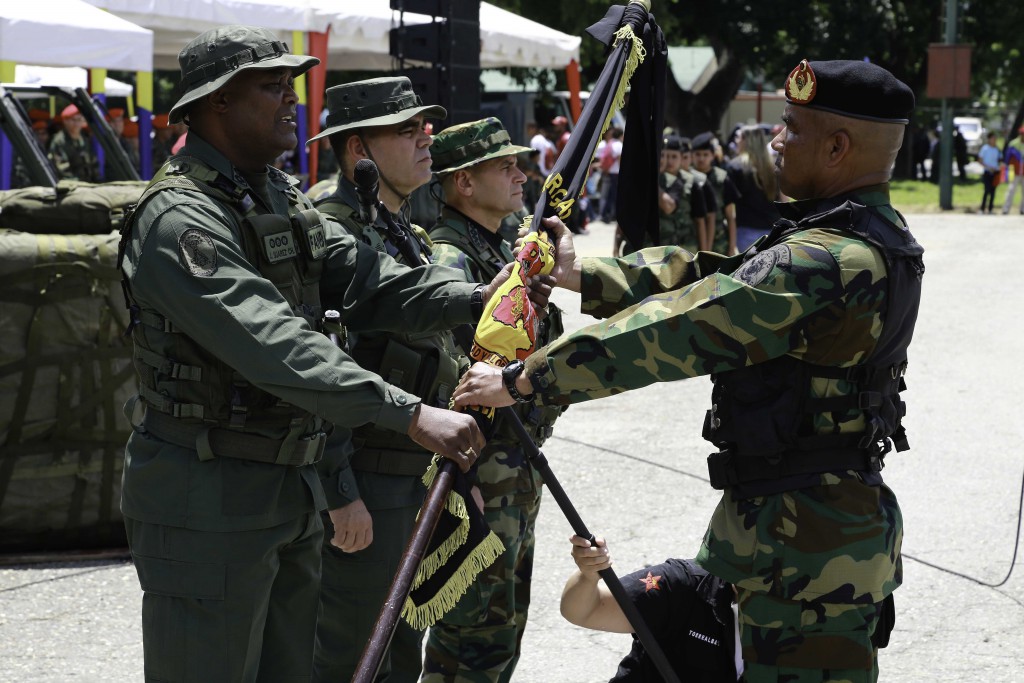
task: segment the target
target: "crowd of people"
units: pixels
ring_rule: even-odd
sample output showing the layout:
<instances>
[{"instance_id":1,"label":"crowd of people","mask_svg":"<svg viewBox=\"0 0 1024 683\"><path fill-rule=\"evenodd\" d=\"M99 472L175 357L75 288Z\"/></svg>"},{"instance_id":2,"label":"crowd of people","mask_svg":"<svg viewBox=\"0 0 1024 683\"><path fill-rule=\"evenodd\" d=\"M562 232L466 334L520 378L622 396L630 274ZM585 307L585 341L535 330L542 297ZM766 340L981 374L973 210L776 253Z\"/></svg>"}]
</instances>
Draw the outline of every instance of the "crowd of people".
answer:
<instances>
[{"instance_id":1,"label":"crowd of people","mask_svg":"<svg viewBox=\"0 0 1024 683\"><path fill-rule=\"evenodd\" d=\"M914 103L909 87L867 61L802 62L792 71L784 125L771 140L759 126L738 128L726 151L710 132L688 139L668 130L661 162L660 242L621 257L577 259L571 230L555 218L543 221L557 246L554 272L526 283L542 317L536 354L503 368L469 363L463 326L476 323L514 259L507 218L523 212L567 140L567 122L556 119L520 147L498 119L487 118L428 133L428 124L446 118L445 108L422 100L406 77L377 78L329 87L323 133L340 174L315 205L276 164L298 145L294 80L319 60L292 53L265 28L228 26L200 34L181 50L182 93L166 122L188 128L181 149L172 149L122 231L122 271L139 382L123 476L122 509L141 588L145 678L155 680L349 680L369 637L425 492L419 479L434 452L454 461L470 478L471 501L505 548L460 601L424 633L399 627L377 681L509 681L516 667L530 604L535 524L543 486L514 430L499 420L488 440L475 420L448 405L513 406L537 443L543 443L568 405L659 382L711 374L715 391L704 434L720 451L708 459L711 482L724 493L694 560L674 560L625 576L629 598L649 617L682 681L877 680L877 651L887 643L900 571L900 508L879 474L886 451L905 448L900 390L920 295L921 249L888 201L887 176ZM591 629L632 630L596 576L609 562L606 542L571 539L577 570L568 580L561 605L566 618ZM612 221L623 132L613 126L595 155L594 216ZM564 335L559 309L548 301L553 285L581 293L583 312L619 320ZM434 183L441 212L428 231L408 220L413 196ZM642 646L636 645L613 680L658 680ZM365 199L367 161L375 162L378 205ZM774 199L793 197L781 221Z\"/></svg>"}]
</instances>

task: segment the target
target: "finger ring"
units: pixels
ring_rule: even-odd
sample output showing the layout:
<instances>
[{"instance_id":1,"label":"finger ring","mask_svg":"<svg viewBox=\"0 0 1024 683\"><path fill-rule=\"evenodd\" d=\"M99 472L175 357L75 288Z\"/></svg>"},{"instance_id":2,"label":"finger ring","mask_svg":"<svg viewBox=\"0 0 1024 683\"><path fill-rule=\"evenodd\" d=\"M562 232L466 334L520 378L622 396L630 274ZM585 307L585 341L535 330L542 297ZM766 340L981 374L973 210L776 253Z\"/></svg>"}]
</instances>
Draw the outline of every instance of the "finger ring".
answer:
<instances>
[{"instance_id":1,"label":"finger ring","mask_svg":"<svg viewBox=\"0 0 1024 683\"><path fill-rule=\"evenodd\" d=\"M461 450L457 452L464 457L469 458L473 457L474 458L476 457L476 453L473 447L470 447L463 451Z\"/></svg>"}]
</instances>

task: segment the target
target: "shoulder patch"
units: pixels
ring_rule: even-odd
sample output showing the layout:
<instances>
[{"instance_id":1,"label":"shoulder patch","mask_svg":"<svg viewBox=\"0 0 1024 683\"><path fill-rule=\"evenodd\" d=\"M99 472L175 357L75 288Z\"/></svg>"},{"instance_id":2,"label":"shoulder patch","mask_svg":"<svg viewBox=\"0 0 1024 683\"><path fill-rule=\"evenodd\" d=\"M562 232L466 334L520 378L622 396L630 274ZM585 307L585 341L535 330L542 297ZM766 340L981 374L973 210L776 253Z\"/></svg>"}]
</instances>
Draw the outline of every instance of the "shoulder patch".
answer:
<instances>
[{"instance_id":1,"label":"shoulder patch","mask_svg":"<svg viewBox=\"0 0 1024 683\"><path fill-rule=\"evenodd\" d=\"M787 267L791 265L792 260L790 248L786 245L780 244L757 254L734 272L733 277L752 287L758 285L766 279L773 269L779 266Z\"/></svg>"},{"instance_id":2,"label":"shoulder patch","mask_svg":"<svg viewBox=\"0 0 1024 683\"><path fill-rule=\"evenodd\" d=\"M179 256L182 266L189 270L194 276L207 277L216 273L218 267L216 247L211 237L204 231L197 229L188 229L180 236L178 246Z\"/></svg>"}]
</instances>

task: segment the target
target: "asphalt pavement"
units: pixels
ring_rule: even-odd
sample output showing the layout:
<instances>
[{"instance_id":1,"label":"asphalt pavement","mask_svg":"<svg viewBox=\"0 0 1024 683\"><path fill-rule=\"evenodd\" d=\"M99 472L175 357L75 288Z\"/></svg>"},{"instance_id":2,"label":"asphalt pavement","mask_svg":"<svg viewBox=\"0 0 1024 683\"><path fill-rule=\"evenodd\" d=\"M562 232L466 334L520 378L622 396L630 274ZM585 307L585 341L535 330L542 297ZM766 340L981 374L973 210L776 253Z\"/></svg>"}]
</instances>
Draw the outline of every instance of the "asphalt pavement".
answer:
<instances>
[{"instance_id":1,"label":"asphalt pavement","mask_svg":"<svg viewBox=\"0 0 1024 683\"><path fill-rule=\"evenodd\" d=\"M1024 217L950 213L907 216L913 231L925 248L926 272L921 312L910 354L907 428L912 449L888 457L885 478L900 500L905 522L904 584L896 593L897 619L890 646L880 653L882 683L1024 681L1024 559L1020 558L1008 583L992 588L1007 576L1018 532L1018 514L1024 463L1024 424L1019 415L1020 358L1024 358L1024 273L1017 256L1024 252ZM704 459L709 450L698 434L711 393L709 380L700 378L645 389L571 407L544 448L553 470L592 532L607 538L620 575L670 557L694 556L718 496L707 483ZM122 559L0 566L0 681L93 682L142 680L141 595L133 567ZM608 680L629 645L629 636L584 631L565 622L557 611L562 584L574 567L569 554L570 528L552 498L545 497L540 514L530 619L514 681L533 683L588 683ZM590 256L611 252L611 227L598 223L575 241L579 251ZM578 313L578 295L558 291L554 300L567 310L566 329L581 327L588 319Z\"/></svg>"}]
</instances>

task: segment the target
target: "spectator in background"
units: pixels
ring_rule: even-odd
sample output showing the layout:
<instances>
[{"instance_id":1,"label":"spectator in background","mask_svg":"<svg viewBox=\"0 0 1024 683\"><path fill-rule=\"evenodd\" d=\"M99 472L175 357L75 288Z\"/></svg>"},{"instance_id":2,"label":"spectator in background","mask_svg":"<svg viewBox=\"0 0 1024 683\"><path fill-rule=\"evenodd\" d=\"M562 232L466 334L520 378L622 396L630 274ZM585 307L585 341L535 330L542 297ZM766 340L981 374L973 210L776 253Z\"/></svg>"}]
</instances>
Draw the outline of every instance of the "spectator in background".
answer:
<instances>
[{"instance_id":1,"label":"spectator in background","mask_svg":"<svg viewBox=\"0 0 1024 683\"><path fill-rule=\"evenodd\" d=\"M1000 171L1000 152L996 144L996 133L988 133L986 143L978 153L978 159L984 168L982 180L984 188L980 211L980 213L992 214L998 175Z\"/></svg>"},{"instance_id":2,"label":"spectator in background","mask_svg":"<svg viewBox=\"0 0 1024 683\"><path fill-rule=\"evenodd\" d=\"M546 179L554 163L556 151L554 144L550 141L547 130L539 129L536 123L531 121L527 125L528 136L531 135L529 146L539 152L538 162L538 167L542 177Z\"/></svg>"},{"instance_id":3,"label":"spectator in background","mask_svg":"<svg viewBox=\"0 0 1024 683\"><path fill-rule=\"evenodd\" d=\"M961 182L966 182L967 178L966 171L966 166L968 162L968 157L966 141L958 126L953 129L953 149L959 178Z\"/></svg>"},{"instance_id":4,"label":"spectator in background","mask_svg":"<svg viewBox=\"0 0 1024 683\"><path fill-rule=\"evenodd\" d=\"M912 136L913 173L916 180L928 180L928 175L924 160L928 159L931 148L931 141L927 132L922 127L915 127L915 131Z\"/></svg>"},{"instance_id":5,"label":"spectator in background","mask_svg":"<svg viewBox=\"0 0 1024 683\"><path fill-rule=\"evenodd\" d=\"M61 111L61 128L53 137L50 144L49 155L61 179L74 179L90 182L99 182L100 176L98 160L84 131L87 126L85 118L74 104L70 104Z\"/></svg>"},{"instance_id":6,"label":"spectator in background","mask_svg":"<svg viewBox=\"0 0 1024 683\"><path fill-rule=\"evenodd\" d=\"M600 208L601 220L610 223L615 221L615 211L617 196L618 174L619 176L623 131L613 125L606 135L605 143L600 152L599 162L604 182L601 188L601 201Z\"/></svg>"},{"instance_id":7,"label":"spectator in background","mask_svg":"<svg viewBox=\"0 0 1024 683\"><path fill-rule=\"evenodd\" d=\"M556 149L556 159L560 154L565 147L570 137L570 133L568 129L568 119L564 116L556 116L551 122L553 133L554 142Z\"/></svg>"},{"instance_id":8,"label":"spectator in background","mask_svg":"<svg viewBox=\"0 0 1024 683\"><path fill-rule=\"evenodd\" d=\"M153 115L152 121L152 125L154 133L154 139L151 148L153 172L159 169L171 154L171 150L175 141L174 132L169 123L168 116L166 113Z\"/></svg>"},{"instance_id":9,"label":"spectator in background","mask_svg":"<svg viewBox=\"0 0 1024 683\"><path fill-rule=\"evenodd\" d=\"M1024 125L1018 129L1018 137L1010 141L1005 148L1004 159L1007 165L1013 172L1013 181L1008 185L1002 211L1004 215L1009 213L1016 191L1019 187L1022 191L1020 207L1020 214L1024 216Z\"/></svg>"},{"instance_id":10,"label":"spectator in background","mask_svg":"<svg viewBox=\"0 0 1024 683\"><path fill-rule=\"evenodd\" d=\"M728 163L726 171L739 192L736 202L736 248L742 253L760 237L766 235L780 215L774 204L780 198L774 165L768 146L768 140L763 129L755 124L740 127L737 157Z\"/></svg>"}]
</instances>

